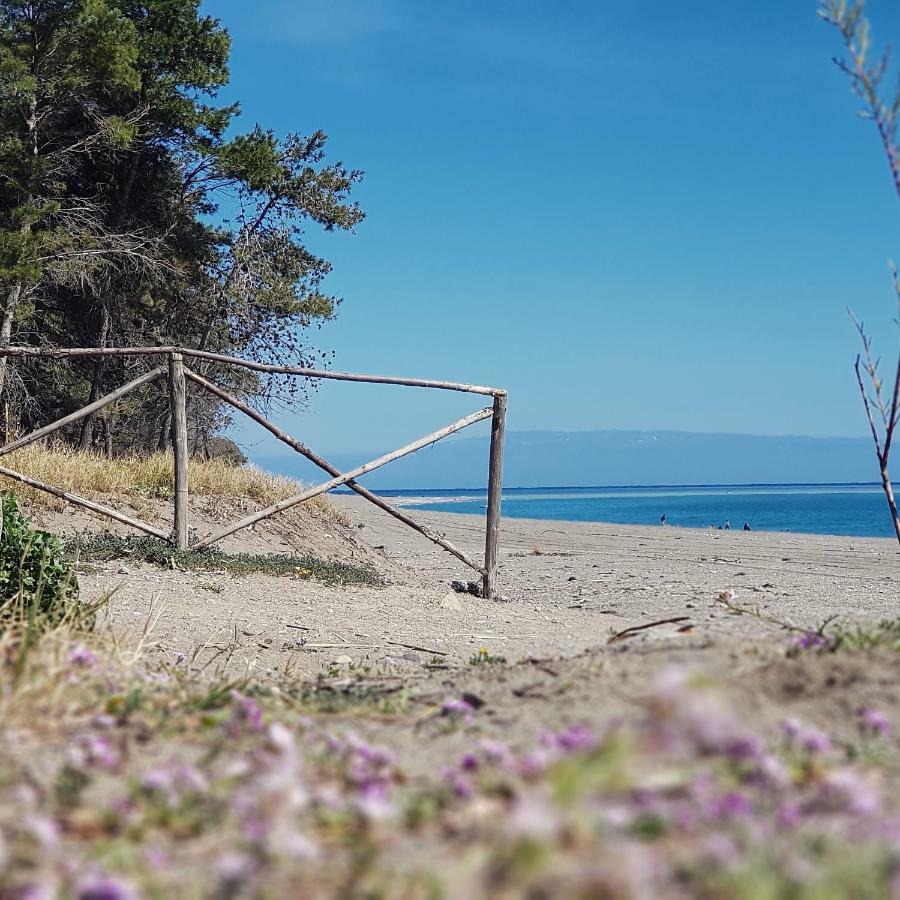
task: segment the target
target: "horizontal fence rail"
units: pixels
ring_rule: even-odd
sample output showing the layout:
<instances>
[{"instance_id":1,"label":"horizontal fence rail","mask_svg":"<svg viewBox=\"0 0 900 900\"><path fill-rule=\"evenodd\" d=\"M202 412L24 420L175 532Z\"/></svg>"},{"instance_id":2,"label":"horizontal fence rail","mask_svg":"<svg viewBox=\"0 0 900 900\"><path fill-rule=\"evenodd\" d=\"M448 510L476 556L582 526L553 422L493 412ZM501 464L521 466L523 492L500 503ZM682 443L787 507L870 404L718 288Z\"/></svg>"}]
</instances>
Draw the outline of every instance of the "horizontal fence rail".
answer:
<instances>
[{"instance_id":1,"label":"horizontal fence rail","mask_svg":"<svg viewBox=\"0 0 900 900\"><path fill-rule=\"evenodd\" d=\"M268 364L211 352L171 346L159 346L143 348L48 348L16 347L0 348L0 356L14 357L49 357L53 358L139 356L182 354L183 357L191 357L238 366L263 373L301 376L316 379L383 384L427 388L495 396L507 394L503 389L445 381L370 374L352 373Z\"/></svg>"},{"instance_id":2,"label":"horizontal fence rail","mask_svg":"<svg viewBox=\"0 0 900 900\"><path fill-rule=\"evenodd\" d=\"M205 549L240 530L337 487L344 485L448 552L482 576L482 594L486 599L496 597L499 562L499 533L507 394L503 389L447 381L327 371L263 363L217 353L170 346L134 348L62 348L12 347L0 348L0 358L31 358L166 357L168 365L156 368L70 414L0 447L0 458L41 439L112 404L137 389L167 375L171 418L175 482L173 530L170 534L116 510L1 466L0 476L9 478L164 540L181 549ZM261 373L343 381L395 385L462 392L493 397L493 405L469 415L441 429L343 474L335 467L238 398L184 365L185 357L247 368ZM188 515L187 384L188 380L249 417L287 445L330 475L331 479L252 514L190 545ZM489 463L484 565L433 531L358 483L355 479L488 418L492 419Z\"/></svg>"}]
</instances>

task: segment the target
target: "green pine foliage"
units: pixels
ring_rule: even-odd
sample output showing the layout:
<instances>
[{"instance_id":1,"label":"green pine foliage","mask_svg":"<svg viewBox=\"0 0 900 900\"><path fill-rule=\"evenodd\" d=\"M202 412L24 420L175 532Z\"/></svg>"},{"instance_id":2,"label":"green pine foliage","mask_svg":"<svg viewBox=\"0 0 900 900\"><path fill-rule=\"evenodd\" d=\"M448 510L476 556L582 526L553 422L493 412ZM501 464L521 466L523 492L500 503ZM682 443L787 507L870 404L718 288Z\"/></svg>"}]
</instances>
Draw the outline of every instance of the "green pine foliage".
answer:
<instances>
[{"instance_id":1,"label":"green pine foliage","mask_svg":"<svg viewBox=\"0 0 900 900\"><path fill-rule=\"evenodd\" d=\"M203 13L199 0L0 0L0 342L64 346L174 344L293 364L323 364L323 352L309 343L308 329L334 317L340 300L324 288L332 265L306 247L305 231L311 228L352 231L364 216L350 195L362 173L326 159L327 137L322 131L278 136L260 124L241 132L238 104L220 102L217 94L229 82L230 35L218 20ZM0 395L16 426L25 429L70 412L133 376L134 359L102 362L46 360L0 364ZM75 444L132 450L163 450L169 439L165 394L156 386L66 433ZM210 373L231 390L264 403L289 392L286 383L224 369ZM224 419L216 400L193 394L193 449L205 452Z\"/></svg>"}]
</instances>

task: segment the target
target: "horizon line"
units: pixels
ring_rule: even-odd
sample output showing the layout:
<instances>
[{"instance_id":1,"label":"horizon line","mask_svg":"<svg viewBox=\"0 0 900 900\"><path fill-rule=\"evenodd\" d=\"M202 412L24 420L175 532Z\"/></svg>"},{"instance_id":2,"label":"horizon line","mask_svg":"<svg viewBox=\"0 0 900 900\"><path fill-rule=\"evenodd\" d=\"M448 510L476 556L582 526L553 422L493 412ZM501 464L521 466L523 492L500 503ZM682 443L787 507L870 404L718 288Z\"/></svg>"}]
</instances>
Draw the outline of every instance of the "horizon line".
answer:
<instances>
[{"instance_id":1,"label":"horizon line","mask_svg":"<svg viewBox=\"0 0 900 900\"><path fill-rule=\"evenodd\" d=\"M880 487L880 481L868 482L749 482L640 484L569 485L502 486L503 491L548 491L626 489L669 488L715 488L788 487ZM473 492L487 492L487 485L480 487L401 488L383 488L373 489L374 493L417 491L423 493L458 491ZM330 492L352 495L356 492L342 486Z\"/></svg>"}]
</instances>

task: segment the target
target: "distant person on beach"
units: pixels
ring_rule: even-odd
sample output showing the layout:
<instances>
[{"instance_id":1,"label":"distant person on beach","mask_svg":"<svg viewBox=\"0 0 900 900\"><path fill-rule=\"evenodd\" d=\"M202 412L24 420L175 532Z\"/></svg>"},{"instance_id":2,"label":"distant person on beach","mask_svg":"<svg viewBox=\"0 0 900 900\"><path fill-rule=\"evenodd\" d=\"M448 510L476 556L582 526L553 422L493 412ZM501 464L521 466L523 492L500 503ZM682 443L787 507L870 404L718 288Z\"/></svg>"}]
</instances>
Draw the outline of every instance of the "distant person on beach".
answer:
<instances>
[{"instance_id":1,"label":"distant person on beach","mask_svg":"<svg viewBox=\"0 0 900 900\"><path fill-rule=\"evenodd\" d=\"M660 526L666 526L667 516L664 512L660 517Z\"/></svg>"},{"instance_id":2,"label":"distant person on beach","mask_svg":"<svg viewBox=\"0 0 900 900\"><path fill-rule=\"evenodd\" d=\"M730 525L730 521L726 519L724 526L724 530L730 530L731 526Z\"/></svg>"},{"instance_id":3,"label":"distant person on beach","mask_svg":"<svg viewBox=\"0 0 900 900\"><path fill-rule=\"evenodd\" d=\"M751 531L751 527L749 523L745 522L743 526L743 530L746 531Z\"/></svg>"}]
</instances>

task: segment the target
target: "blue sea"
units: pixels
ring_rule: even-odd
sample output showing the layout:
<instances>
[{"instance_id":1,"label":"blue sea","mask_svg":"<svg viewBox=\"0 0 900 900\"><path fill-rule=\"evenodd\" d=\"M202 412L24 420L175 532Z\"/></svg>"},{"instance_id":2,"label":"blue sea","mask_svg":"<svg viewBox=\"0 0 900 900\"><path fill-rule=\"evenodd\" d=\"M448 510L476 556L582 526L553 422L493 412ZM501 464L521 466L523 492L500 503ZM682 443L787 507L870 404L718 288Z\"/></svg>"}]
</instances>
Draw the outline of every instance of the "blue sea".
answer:
<instances>
[{"instance_id":1,"label":"blue sea","mask_svg":"<svg viewBox=\"0 0 900 900\"><path fill-rule=\"evenodd\" d=\"M821 485L664 486L654 487L512 488L503 491L502 512L505 517L647 525L659 525L661 516L665 514L668 525L695 528L724 525L727 520L732 529L741 529L746 521L752 530L871 537L892 537L894 533L886 501L879 485L843 484ZM485 514L486 490L392 491L384 490L378 493L405 500L400 506L454 513Z\"/></svg>"}]
</instances>

